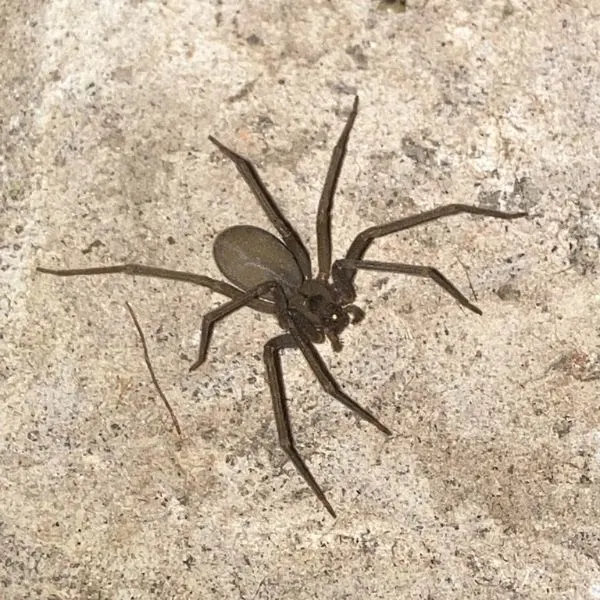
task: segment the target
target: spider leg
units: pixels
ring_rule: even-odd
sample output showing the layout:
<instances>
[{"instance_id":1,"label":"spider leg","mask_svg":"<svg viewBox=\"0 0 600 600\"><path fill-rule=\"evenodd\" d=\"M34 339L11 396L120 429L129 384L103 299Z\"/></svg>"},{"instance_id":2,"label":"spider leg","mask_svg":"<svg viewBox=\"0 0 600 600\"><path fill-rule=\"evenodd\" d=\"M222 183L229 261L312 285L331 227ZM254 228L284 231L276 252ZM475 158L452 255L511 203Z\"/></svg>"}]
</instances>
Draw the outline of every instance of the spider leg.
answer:
<instances>
[{"instance_id":1,"label":"spider leg","mask_svg":"<svg viewBox=\"0 0 600 600\"><path fill-rule=\"evenodd\" d=\"M305 278L310 279L311 275L311 263L309 253L297 233L281 212L275 201L265 186L251 161L225 146L213 136L209 136L209 140L218 147L220 151L234 163L238 171L257 199L273 225L281 235L285 244L293 254Z\"/></svg>"},{"instance_id":2,"label":"spider leg","mask_svg":"<svg viewBox=\"0 0 600 600\"><path fill-rule=\"evenodd\" d=\"M373 415L368 411L362 407L343 392L333 376L328 369L314 345L303 333L296 324L291 315L287 323L290 332L309 365L322 387L327 393L368 422L376 426L379 430L388 435L391 435L390 430L386 427Z\"/></svg>"},{"instance_id":3,"label":"spider leg","mask_svg":"<svg viewBox=\"0 0 600 600\"><path fill-rule=\"evenodd\" d=\"M331 211L339 177L342 168L349 136L357 114L358 102L358 96L356 96L345 126L332 154L318 208L316 225L318 246L318 259L319 271L316 278L326 282L330 276L332 250L331 239Z\"/></svg>"},{"instance_id":4,"label":"spider leg","mask_svg":"<svg viewBox=\"0 0 600 600\"><path fill-rule=\"evenodd\" d=\"M74 269L51 269L37 266L37 271L58 276L71 276L104 274L123 273L187 282L206 287L231 298L238 298L243 295L242 291L227 283L205 276L187 272L179 271L131 263L115 265ZM250 307L261 312L272 314L276 312L274 303L257 299L253 299L249 304Z\"/></svg>"},{"instance_id":5,"label":"spider leg","mask_svg":"<svg viewBox=\"0 0 600 600\"><path fill-rule=\"evenodd\" d=\"M208 348L215 323L241 308L245 306L251 306L252 301L272 291L276 300L276 304L278 311L287 310L287 302L283 291L278 282L272 281L267 281L242 294L207 313L203 317L201 327L201 336L199 346L198 358L192 365L189 370L192 371L196 369L205 361Z\"/></svg>"},{"instance_id":6,"label":"spider leg","mask_svg":"<svg viewBox=\"0 0 600 600\"><path fill-rule=\"evenodd\" d=\"M527 216L526 212L511 213L464 204L449 204L385 224L371 227L358 234L352 243L346 255L347 259L360 260L374 239L414 227L418 225L444 217L464 213L473 214L509 220ZM355 272L349 273L350 283L354 280Z\"/></svg>"},{"instance_id":7,"label":"spider leg","mask_svg":"<svg viewBox=\"0 0 600 600\"><path fill-rule=\"evenodd\" d=\"M294 312L289 309L284 290L277 281L267 281L238 297L227 302L203 317L198 359L189 369L194 370L204 362L215 322L248 305L253 298L258 298L272 291L277 309L277 313L281 325L290 332L272 339L264 346L264 356L269 384L272 396L278 431L281 446L288 455L299 472L330 513L335 516L333 509L294 446L284 390L279 353L282 348L296 347L300 349L324 390L347 407L388 435L390 431L373 416L370 412L363 408L343 392L329 371L312 343L298 326L294 318Z\"/></svg>"},{"instance_id":8,"label":"spider leg","mask_svg":"<svg viewBox=\"0 0 600 600\"><path fill-rule=\"evenodd\" d=\"M309 469L297 450L295 446L289 415L282 372L280 353L282 349L298 347L292 334L284 334L271 339L265 344L263 357L266 368L267 378L271 394L276 424L280 446L292 462L299 473L334 519L336 514L321 488L312 475Z\"/></svg>"},{"instance_id":9,"label":"spider leg","mask_svg":"<svg viewBox=\"0 0 600 600\"><path fill-rule=\"evenodd\" d=\"M335 262L333 266L333 280L337 281L342 278L348 278L348 274L352 271L359 269L390 272L429 278L431 279L456 299L459 303L480 316L483 312L468 300L442 273L433 267L407 264L372 261L341 259Z\"/></svg>"},{"instance_id":10,"label":"spider leg","mask_svg":"<svg viewBox=\"0 0 600 600\"><path fill-rule=\"evenodd\" d=\"M324 390L343 404L386 434L390 434L389 429L379 422L370 412L363 408L343 392L331 374L314 346L298 326L295 320L293 311L289 310L284 292L279 283L275 281L268 281L257 286L235 299L229 301L205 315L202 321L198 360L190 368L190 372L197 368L204 362L215 323L249 303L253 298L257 298L272 291L282 326L288 329L295 341Z\"/></svg>"}]
</instances>

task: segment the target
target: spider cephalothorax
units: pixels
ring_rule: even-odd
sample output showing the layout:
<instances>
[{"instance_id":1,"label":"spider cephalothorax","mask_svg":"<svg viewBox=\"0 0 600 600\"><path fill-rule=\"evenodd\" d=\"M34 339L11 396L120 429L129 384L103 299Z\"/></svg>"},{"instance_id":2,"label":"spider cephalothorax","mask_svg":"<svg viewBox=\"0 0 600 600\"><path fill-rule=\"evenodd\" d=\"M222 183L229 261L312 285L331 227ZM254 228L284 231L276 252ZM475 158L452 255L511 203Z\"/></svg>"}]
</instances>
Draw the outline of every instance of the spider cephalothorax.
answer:
<instances>
[{"instance_id":1,"label":"spider cephalothorax","mask_svg":"<svg viewBox=\"0 0 600 600\"><path fill-rule=\"evenodd\" d=\"M325 391L386 434L391 432L369 412L344 393L325 365L314 345L328 339L335 351L341 351L340 335L348 325L362 321L365 313L353 303L356 296L354 281L357 270L371 270L420 276L431 279L464 306L477 314L482 314L446 277L433 267L400 263L363 260L363 256L374 239L444 217L464 213L509 219L526 216L524 212L510 213L463 204L451 204L366 229L355 238L344 258L332 262L331 232L331 210L350 132L357 114L358 100L357 96L344 129L334 149L317 211L318 272L314 278L309 253L295 230L282 214L251 162L209 135L210 140L233 162L282 239L258 227L246 225L231 227L217 236L214 245L214 257L218 267L231 284L202 275L131 263L78 269L59 269L37 268L41 272L64 276L92 274L127 273L184 281L207 287L231 299L203 317L198 358L189 369L194 370L204 362L214 324L243 306L274 315L285 332L267 341L264 347L264 358L280 444L296 468L332 516L336 513L295 447L289 418L280 358L281 350L288 348L299 348Z\"/></svg>"},{"instance_id":2,"label":"spider cephalothorax","mask_svg":"<svg viewBox=\"0 0 600 600\"><path fill-rule=\"evenodd\" d=\"M337 289L332 284L314 279L303 281L297 293L290 297L288 301L288 308L295 313L297 318L305 321L304 328L313 343L322 343L326 337L336 352L341 351L342 345L339 336L348 325L360 322L364 316L364 311L357 306L346 302Z\"/></svg>"}]
</instances>

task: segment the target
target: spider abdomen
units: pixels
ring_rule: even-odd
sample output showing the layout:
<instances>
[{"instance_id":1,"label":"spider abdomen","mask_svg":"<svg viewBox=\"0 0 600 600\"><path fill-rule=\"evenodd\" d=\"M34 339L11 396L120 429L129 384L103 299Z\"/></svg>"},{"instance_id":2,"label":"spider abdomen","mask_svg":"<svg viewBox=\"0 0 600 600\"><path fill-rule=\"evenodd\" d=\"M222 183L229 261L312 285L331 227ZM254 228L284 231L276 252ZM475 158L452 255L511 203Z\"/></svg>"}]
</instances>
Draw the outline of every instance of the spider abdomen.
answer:
<instances>
[{"instance_id":1,"label":"spider abdomen","mask_svg":"<svg viewBox=\"0 0 600 600\"><path fill-rule=\"evenodd\" d=\"M235 285L244 291L248 291L261 284L270 281L278 281L286 291L296 290L302 284L303 275L292 253L280 240L270 233L258 227L246 225L241 225L229 228L220 233L215 240L213 250L214 259L220 271Z\"/></svg>"}]
</instances>

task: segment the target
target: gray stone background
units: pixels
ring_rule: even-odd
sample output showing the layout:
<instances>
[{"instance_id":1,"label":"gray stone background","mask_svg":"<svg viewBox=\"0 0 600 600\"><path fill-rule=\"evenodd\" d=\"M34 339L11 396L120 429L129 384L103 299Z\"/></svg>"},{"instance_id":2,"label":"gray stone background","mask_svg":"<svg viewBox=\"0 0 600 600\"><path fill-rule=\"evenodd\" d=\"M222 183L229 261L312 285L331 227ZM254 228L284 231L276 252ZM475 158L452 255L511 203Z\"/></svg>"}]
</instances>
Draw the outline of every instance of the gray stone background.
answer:
<instances>
[{"instance_id":1,"label":"gray stone background","mask_svg":"<svg viewBox=\"0 0 600 600\"><path fill-rule=\"evenodd\" d=\"M0 3L1 244L0 249L0 594L1 598L89 599L187 598L194 599L425 598L600 598L599 242L600 238L600 2L537 0L408 1L406 10L376 2L207 0L119 1L32 0ZM346 331L341 355L323 346L323 356L346 391L376 413L395 433L389 440L324 394L296 352L285 353L284 364L299 447L340 515L332 520L279 451L261 357L263 342L279 330L273 318L244 309L217 327L208 361L197 373L186 372L195 355L201 315L224 299L199 287L123 275L61 279L35 272L36 265L76 267L135 261L219 276L210 252L215 234L236 222L269 225L232 165L206 140L209 132L254 160L285 213L314 250L316 206L329 157L357 92L360 108L337 198L334 226L337 255L366 227L453 201L529 212L530 217L509 223L461 215L381 240L368 257L435 265L480 304L484 316L470 315L432 282L365 272L357 278L365 322ZM131 301L148 336L154 366L182 424L184 436L180 442L150 381L125 301Z\"/></svg>"}]
</instances>

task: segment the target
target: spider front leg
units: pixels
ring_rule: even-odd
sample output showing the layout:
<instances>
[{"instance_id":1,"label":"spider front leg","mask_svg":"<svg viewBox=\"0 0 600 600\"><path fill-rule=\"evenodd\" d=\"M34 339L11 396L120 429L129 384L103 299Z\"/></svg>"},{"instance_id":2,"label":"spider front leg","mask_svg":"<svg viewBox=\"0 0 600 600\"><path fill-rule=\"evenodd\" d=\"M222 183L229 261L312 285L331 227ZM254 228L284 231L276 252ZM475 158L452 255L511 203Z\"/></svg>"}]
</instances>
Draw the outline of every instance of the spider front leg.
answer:
<instances>
[{"instance_id":1,"label":"spider front leg","mask_svg":"<svg viewBox=\"0 0 600 600\"><path fill-rule=\"evenodd\" d=\"M334 284L343 294L345 290L351 289L354 294L354 290L351 280L356 270L360 269L398 273L423 277L431 279L457 300L461 304L476 314L481 315L482 311L468 300L442 273L433 267L398 263L344 259L334 262L332 273Z\"/></svg>"},{"instance_id":2,"label":"spider front leg","mask_svg":"<svg viewBox=\"0 0 600 600\"><path fill-rule=\"evenodd\" d=\"M294 311L290 311L285 294L279 283L274 281L268 281L257 286L239 297L228 302L204 315L202 322L198 358L192 365L190 371L195 370L205 361L214 326L217 322L250 303L254 299L258 298L272 291L281 325L286 328L293 337L297 346L301 351L319 382L325 391L368 422L374 425L388 436L391 432L368 411L362 407L343 392L325 365L313 344L299 326L295 319Z\"/></svg>"},{"instance_id":3,"label":"spider front leg","mask_svg":"<svg viewBox=\"0 0 600 600\"><path fill-rule=\"evenodd\" d=\"M314 478L306 464L296 449L292 432L285 392L285 385L283 380L280 354L283 349L298 347L292 334L284 334L269 340L265 345L263 354L266 370L268 384L270 389L279 441L280 446L292 462L299 473L332 517L336 519L336 514L321 488Z\"/></svg>"},{"instance_id":4,"label":"spider front leg","mask_svg":"<svg viewBox=\"0 0 600 600\"><path fill-rule=\"evenodd\" d=\"M279 364L274 356L283 347L296 347L301 350L311 369L326 392L389 436L390 431L371 414L343 392L329 371L312 343L294 320L294 311L289 309L284 291L278 282L270 281L259 285L237 298L206 314L203 319L198 360L191 366L190 371L196 368L204 362L215 323L248 304L252 300L271 292L274 298L280 323L289 333L274 339L265 348L265 359L271 392L272 393L281 445L299 472L330 513L335 516L334 512L320 488L295 450L287 413Z\"/></svg>"},{"instance_id":5,"label":"spider front leg","mask_svg":"<svg viewBox=\"0 0 600 600\"><path fill-rule=\"evenodd\" d=\"M342 390L337 382L326 366L315 347L297 326L291 318L288 324L289 331L292 335L314 374L324 390L331 396L365 420L373 425L387 435L391 435L390 430L384 425L372 414L361 406L346 394Z\"/></svg>"}]
</instances>

